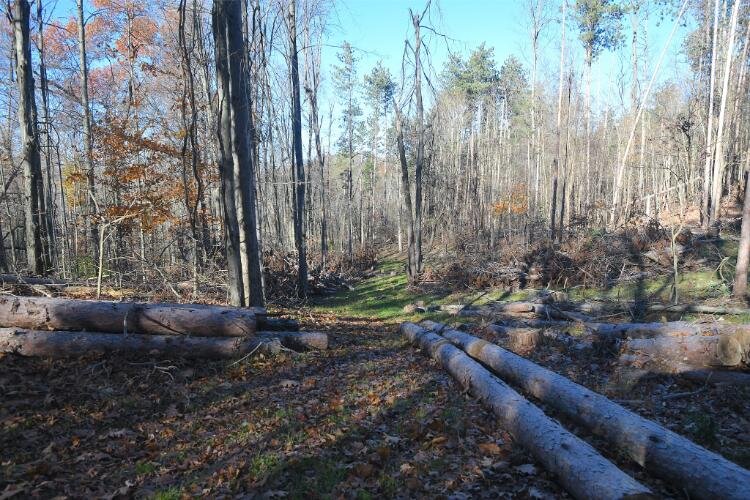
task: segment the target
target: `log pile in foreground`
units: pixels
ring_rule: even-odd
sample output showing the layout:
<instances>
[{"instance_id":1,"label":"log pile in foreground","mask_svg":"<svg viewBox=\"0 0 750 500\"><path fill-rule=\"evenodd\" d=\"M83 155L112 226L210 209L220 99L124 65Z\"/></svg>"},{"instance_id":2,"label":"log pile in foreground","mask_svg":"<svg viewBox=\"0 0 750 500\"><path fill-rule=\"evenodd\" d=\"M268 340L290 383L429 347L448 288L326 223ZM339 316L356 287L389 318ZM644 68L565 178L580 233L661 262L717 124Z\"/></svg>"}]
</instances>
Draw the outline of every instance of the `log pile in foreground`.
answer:
<instances>
[{"instance_id":1,"label":"log pile in foreground","mask_svg":"<svg viewBox=\"0 0 750 500\"><path fill-rule=\"evenodd\" d=\"M603 437L610 443L622 450L633 460L648 471L686 490L692 498L747 498L750 472L714 453L667 429L630 411L605 397L507 350L461 331L450 329L439 323L424 321L423 326L436 332L472 357L487 366L502 379L516 386L590 431Z\"/></svg>"},{"instance_id":2,"label":"log pile in foreground","mask_svg":"<svg viewBox=\"0 0 750 500\"><path fill-rule=\"evenodd\" d=\"M405 323L400 326L402 334L440 364L463 386L468 389L486 405L498 418L501 424L513 437L520 444L534 455L539 462L556 475L565 489L578 498L599 499L651 498L649 489L636 481L599 454L593 447L569 432L506 384L491 374L477 362L439 335L411 323Z\"/></svg>"},{"instance_id":3,"label":"log pile in foreground","mask_svg":"<svg viewBox=\"0 0 750 500\"><path fill-rule=\"evenodd\" d=\"M293 350L326 349L329 342L325 333L290 331L260 331L267 326L271 330L286 329L291 330L298 329L298 324L292 320L268 318L264 308L238 308L197 304L139 303L76 300L55 298L0 296L0 352L11 352L29 356L67 357L103 353L153 354L163 356L230 358L257 352L269 353L278 352L282 347Z\"/></svg>"}]
</instances>

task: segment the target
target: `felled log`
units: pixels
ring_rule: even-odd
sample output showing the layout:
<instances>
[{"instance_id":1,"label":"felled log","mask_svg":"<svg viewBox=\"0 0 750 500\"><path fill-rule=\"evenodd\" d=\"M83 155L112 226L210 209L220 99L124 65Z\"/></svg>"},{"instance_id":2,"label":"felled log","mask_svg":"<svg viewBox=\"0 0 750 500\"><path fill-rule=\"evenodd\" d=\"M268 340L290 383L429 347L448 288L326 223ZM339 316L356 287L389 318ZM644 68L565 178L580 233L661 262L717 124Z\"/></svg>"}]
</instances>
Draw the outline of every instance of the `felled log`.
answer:
<instances>
[{"instance_id":1,"label":"felled log","mask_svg":"<svg viewBox=\"0 0 750 500\"><path fill-rule=\"evenodd\" d=\"M270 354L278 353L281 346L279 339L269 338L209 337L131 334L126 335L120 334L95 332L43 331L12 328L0 328L0 352L18 354L24 356L35 356L60 358L116 354L141 355L153 355L161 357L176 357L230 359L243 356L255 351Z\"/></svg>"},{"instance_id":2,"label":"felled log","mask_svg":"<svg viewBox=\"0 0 750 500\"><path fill-rule=\"evenodd\" d=\"M544 343L547 338L565 344L569 346L578 345L582 348L591 347L591 342L584 343L579 339L567 334L560 330L547 327L530 327L522 326L518 327L494 324L490 324L487 328L492 332L498 336L507 338L509 347L515 350L519 350L534 348ZM428 324L426 321L422 324Z\"/></svg>"},{"instance_id":3,"label":"felled log","mask_svg":"<svg viewBox=\"0 0 750 500\"><path fill-rule=\"evenodd\" d=\"M732 334L710 336L668 337L662 336L651 338L638 338L625 341L621 344L621 359L628 364L636 364L643 366L657 367L664 371L682 371L686 365L695 369L725 367L736 367L747 364L750 359L750 334L744 331L739 331Z\"/></svg>"},{"instance_id":4,"label":"felled log","mask_svg":"<svg viewBox=\"0 0 750 500\"><path fill-rule=\"evenodd\" d=\"M22 276L14 274L0 274L0 283L5 284L30 285L44 285L56 287L62 287L67 286L67 282L51 278L41 277L34 277Z\"/></svg>"},{"instance_id":5,"label":"felled log","mask_svg":"<svg viewBox=\"0 0 750 500\"><path fill-rule=\"evenodd\" d=\"M299 330L300 326L297 320L284 318L275 318L256 314L257 330L274 331L294 331Z\"/></svg>"},{"instance_id":6,"label":"felled log","mask_svg":"<svg viewBox=\"0 0 750 500\"><path fill-rule=\"evenodd\" d=\"M511 302L507 303L493 303L476 308L465 307L457 311L458 316L517 316L521 318L536 318L550 320L585 321L592 321L592 319L582 314L571 311L567 311L551 305L542 303L524 302Z\"/></svg>"},{"instance_id":7,"label":"felled log","mask_svg":"<svg viewBox=\"0 0 750 500\"><path fill-rule=\"evenodd\" d=\"M544 336L541 329L531 328L508 328L500 329L492 328L493 331L506 337L508 341L508 345L514 349L533 349L542 343Z\"/></svg>"},{"instance_id":8,"label":"felled log","mask_svg":"<svg viewBox=\"0 0 750 500\"><path fill-rule=\"evenodd\" d=\"M328 338L327 334L319 332L297 331L275 331L271 332L258 332L255 338L262 339L278 339L284 347L297 351L316 350L326 350L328 347Z\"/></svg>"},{"instance_id":9,"label":"felled log","mask_svg":"<svg viewBox=\"0 0 750 500\"><path fill-rule=\"evenodd\" d=\"M440 336L411 323L402 323L401 333L439 363L463 386L468 389L494 412L502 425L518 443L528 450L549 470L556 475L565 489L577 498L596 499L620 499L635 495L649 495L650 491L596 452L591 446L566 430L506 384L492 375L478 363Z\"/></svg>"},{"instance_id":10,"label":"felled log","mask_svg":"<svg viewBox=\"0 0 750 500\"><path fill-rule=\"evenodd\" d=\"M12 327L42 330L82 330L115 333L127 332L164 335L229 336L252 336L256 330L256 316L251 310L214 306L198 305L94 301L86 301L70 299L37 297L0 297L0 327Z\"/></svg>"},{"instance_id":11,"label":"felled log","mask_svg":"<svg viewBox=\"0 0 750 500\"><path fill-rule=\"evenodd\" d=\"M646 304L628 301L603 301L599 302L586 302L576 305L575 309L581 312L599 314L618 311L624 311L634 309L650 312L687 313L729 315L737 315L750 314L750 309L733 307L710 306L693 304Z\"/></svg>"},{"instance_id":12,"label":"felled log","mask_svg":"<svg viewBox=\"0 0 750 500\"><path fill-rule=\"evenodd\" d=\"M748 499L749 471L667 429L630 411L607 398L509 351L460 331L442 328L441 335L470 355L492 369L498 375L566 416L626 452L630 458L650 472L686 490L691 497L709 499ZM439 328L444 325L424 321L425 326Z\"/></svg>"}]
</instances>

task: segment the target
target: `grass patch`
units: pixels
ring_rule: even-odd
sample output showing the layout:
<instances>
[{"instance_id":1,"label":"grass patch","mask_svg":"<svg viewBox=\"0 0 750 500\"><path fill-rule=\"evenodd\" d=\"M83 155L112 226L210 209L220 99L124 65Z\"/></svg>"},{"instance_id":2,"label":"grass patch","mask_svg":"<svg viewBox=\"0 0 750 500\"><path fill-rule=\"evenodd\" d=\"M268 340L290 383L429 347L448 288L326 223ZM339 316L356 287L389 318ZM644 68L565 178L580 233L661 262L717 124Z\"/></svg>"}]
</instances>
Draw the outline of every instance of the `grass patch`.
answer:
<instances>
[{"instance_id":1,"label":"grass patch","mask_svg":"<svg viewBox=\"0 0 750 500\"><path fill-rule=\"evenodd\" d=\"M319 457L304 457L297 461L290 463L282 469L280 468L274 473L274 477L269 478L269 483L274 484L278 481L283 481L291 499L297 499L304 500L310 498L330 498L334 488L347 477L347 471L344 467L333 460Z\"/></svg>"},{"instance_id":2,"label":"grass patch","mask_svg":"<svg viewBox=\"0 0 750 500\"><path fill-rule=\"evenodd\" d=\"M138 475L146 475L153 474L156 470L156 465L151 462L146 461L144 462L140 462L136 464L135 470Z\"/></svg>"},{"instance_id":3,"label":"grass patch","mask_svg":"<svg viewBox=\"0 0 750 500\"><path fill-rule=\"evenodd\" d=\"M666 302L670 301L673 278L670 274L669 275L632 282L620 283L610 288L578 287L566 290L571 300L577 301L598 298L617 300L643 300L648 299ZM677 287L680 303L700 301L709 299L726 298L731 295L731 284L723 280L713 271L694 271L679 274Z\"/></svg>"},{"instance_id":4,"label":"grass patch","mask_svg":"<svg viewBox=\"0 0 750 500\"><path fill-rule=\"evenodd\" d=\"M392 322L408 321L410 319L423 318L423 315L411 315L403 313L403 308L408 304L421 300L428 304L438 304L447 294L416 293L408 288L408 282L403 261L389 260L381 263L378 267L379 274L372 278L360 282L351 290L321 299L314 304L313 308L320 312L325 312L344 317L369 318Z\"/></svg>"},{"instance_id":5,"label":"grass patch","mask_svg":"<svg viewBox=\"0 0 750 500\"><path fill-rule=\"evenodd\" d=\"M179 500L181 497L181 489L175 486L167 489L156 492L152 498L155 500Z\"/></svg>"},{"instance_id":6,"label":"grass patch","mask_svg":"<svg viewBox=\"0 0 750 500\"><path fill-rule=\"evenodd\" d=\"M248 468L248 472L251 477L257 481L272 474L276 470L279 465L279 458L275 453L265 452L255 456L250 463Z\"/></svg>"}]
</instances>

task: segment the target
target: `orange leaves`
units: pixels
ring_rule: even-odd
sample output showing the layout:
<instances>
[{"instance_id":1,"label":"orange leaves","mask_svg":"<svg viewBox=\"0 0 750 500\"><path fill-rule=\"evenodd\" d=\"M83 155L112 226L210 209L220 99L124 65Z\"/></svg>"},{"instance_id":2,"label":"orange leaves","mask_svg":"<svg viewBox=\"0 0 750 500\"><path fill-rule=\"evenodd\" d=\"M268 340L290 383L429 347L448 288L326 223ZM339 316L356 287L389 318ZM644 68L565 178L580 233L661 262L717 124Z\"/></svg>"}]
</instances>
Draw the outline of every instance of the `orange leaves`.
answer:
<instances>
[{"instance_id":1,"label":"orange leaves","mask_svg":"<svg viewBox=\"0 0 750 500\"><path fill-rule=\"evenodd\" d=\"M500 216L507 214L521 215L527 213L528 204L527 187L525 183L520 183L514 185L508 195L504 198L498 201L492 205L493 215Z\"/></svg>"}]
</instances>

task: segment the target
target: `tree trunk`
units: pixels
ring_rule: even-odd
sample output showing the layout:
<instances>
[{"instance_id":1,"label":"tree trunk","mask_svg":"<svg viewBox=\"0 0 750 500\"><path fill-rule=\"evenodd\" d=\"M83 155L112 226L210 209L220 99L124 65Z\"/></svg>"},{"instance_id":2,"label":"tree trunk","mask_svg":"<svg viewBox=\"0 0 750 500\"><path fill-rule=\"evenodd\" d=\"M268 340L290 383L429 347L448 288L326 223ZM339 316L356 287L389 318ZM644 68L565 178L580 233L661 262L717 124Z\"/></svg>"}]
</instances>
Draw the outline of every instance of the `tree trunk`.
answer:
<instances>
[{"instance_id":1,"label":"tree trunk","mask_svg":"<svg viewBox=\"0 0 750 500\"><path fill-rule=\"evenodd\" d=\"M440 336L410 323L402 323L401 333L439 363L464 387L468 389L498 416L500 425L509 432L516 441L534 455L548 470L556 475L565 489L577 498L596 499L622 499L634 495L650 495L648 489L627 475L599 454L588 444L569 432L503 382L492 375L478 363Z\"/></svg>"},{"instance_id":2,"label":"tree trunk","mask_svg":"<svg viewBox=\"0 0 750 500\"><path fill-rule=\"evenodd\" d=\"M443 336L502 377L589 430L603 437L610 443L625 451L630 458L647 470L674 484L696 498L746 498L745 484L750 484L750 472L714 453L707 450L651 421L639 416L606 398L566 378L499 347L462 332L442 329L444 325L436 323L425 323L428 327L437 329Z\"/></svg>"},{"instance_id":3,"label":"tree trunk","mask_svg":"<svg viewBox=\"0 0 750 500\"><path fill-rule=\"evenodd\" d=\"M233 305L245 305L262 306L264 301L263 293L260 251L257 230L255 199L255 183L254 168L249 150L249 138L252 134L246 81L248 69L243 66L245 47L242 30L242 3L237 0L216 0L213 7L213 27L216 50L216 66L219 89L219 110L220 118L219 135L222 188L224 195L224 217L227 228L226 249L228 263L231 301Z\"/></svg>"},{"instance_id":4,"label":"tree trunk","mask_svg":"<svg viewBox=\"0 0 750 500\"><path fill-rule=\"evenodd\" d=\"M27 0L16 0L12 5L11 15L14 32L16 62L17 66L17 80L19 92L18 115L23 155L21 162L24 176L25 240L28 266L38 275L46 274L48 266L46 259L49 254L44 247L46 227L44 219L45 210L43 178L42 176L40 150L34 82L30 46L30 6Z\"/></svg>"},{"instance_id":5,"label":"tree trunk","mask_svg":"<svg viewBox=\"0 0 750 500\"><path fill-rule=\"evenodd\" d=\"M741 331L733 334L714 336L703 336L673 337L661 336L653 338L637 338L624 341L621 345L621 360L629 364L634 364L647 367L649 370L662 371L669 373L678 372L687 366L697 370L721 367L747 367L750 354L750 333Z\"/></svg>"},{"instance_id":6,"label":"tree trunk","mask_svg":"<svg viewBox=\"0 0 750 500\"><path fill-rule=\"evenodd\" d=\"M729 31L727 37L727 41L722 89L720 104L719 115L717 123L716 142L714 154L712 189L712 220L717 221L720 215L721 201L723 186L723 178L725 167L724 146L724 133L726 118L726 109L727 105L732 64L734 54L735 36L739 9L741 2L735 2L732 11Z\"/></svg>"},{"instance_id":7,"label":"tree trunk","mask_svg":"<svg viewBox=\"0 0 750 500\"><path fill-rule=\"evenodd\" d=\"M97 262L99 249L98 240L99 231L97 218L98 210L96 202L96 189L95 174L93 162L92 125L91 114L88 91L88 67L86 43L86 25L84 15L83 0L77 0L77 10L79 61L80 72L81 104L83 111L83 139L84 153L83 157L88 191L85 197L86 201L87 213L86 225L88 229L87 234L89 248L94 262Z\"/></svg>"},{"instance_id":8,"label":"tree trunk","mask_svg":"<svg viewBox=\"0 0 750 500\"><path fill-rule=\"evenodd\" d=\"M747 292L747 282L748 264L750 260L750 186L748 186L746 180L744 188L744 200L741 229L741 234L739 243L738 252L733 290L733 295L737 298L743 298Z\"/></svg>"},{"instance_id":9,"label":"tree trunk","mask_svg":"<svg viewBox=\"0 0 750 500\"><path fill-rule=\"evenodd\" d=\"M218 338L132 334L128 335L94 332L44 331L26 330L11 328L0 328L0 353L14 353L24 356L38 356L55 358L68 357L96 357L115 354L173 358L177 357L227 359L237 358L254 352L268 354L274 354L280 351L281 344L278 339L267 339Z\"/></svg>"},{"instance_id":10,"label":"tree trunk","mask_svg":"<svg viewBox=\"0 0 750 500\"><path fill-rule=\"evenodd\" d=\"M259 332L256 337L262 339L278 339L282 346L295 351L318 350L326 350L328 347L328 338L327 334L319 332L301 332L293 331L291 332L277 331L271 332Z\"/></svg>"},{"instance_id":11,"label":"tree trunk","mask_svg":"<svg viewBox=\"0 0 750 500\"><path fill-rule=\"evenodd\" d=\"M306 256L306 244L304 227L305 215L305 176L302 153L302 134L300 90L297 45L296 0L289 0L287 21L289 34L289 63L291 72L292 94L292 127L294 162L292 173L294 198L293 206L295 247L297 251L298 261L297 295L301 298L305 298L307 294L307 286L308 272Z\"/></svg>"},{"instance_id":12,"label":"tree trunk","mask_svg":"<svg viewBox=\"0 0 750 500\"><path fill-rule=\"evenodd\" d=\"M255 311L215 306L176 304L153 304L122 302L90 301L56 298L30 297L0 297L0 326L45 330L80 330L116 333L134 333L166 335L227 336L252 336L257 330L257 321Z\"/></svg>"},{"instance_id":13,"label":"tree trunk","mask_svg":"<svg viewBox=\"0 0 750 500\"><path fill-rule=\"evenodd\" d=\"M711 59L708 108L707 113L708 117L706 131L705 161L703 179L701 220L704 228L708 228L711 221L712 210L710 205L714 202L711 198L712 189L711 185L713 161L714 157L712 146L713 125L714 113L715 83L717 55L718 21L720 0L714 0L714 6Z\"/></svg>"}]
</instances>

